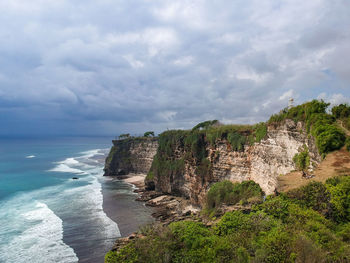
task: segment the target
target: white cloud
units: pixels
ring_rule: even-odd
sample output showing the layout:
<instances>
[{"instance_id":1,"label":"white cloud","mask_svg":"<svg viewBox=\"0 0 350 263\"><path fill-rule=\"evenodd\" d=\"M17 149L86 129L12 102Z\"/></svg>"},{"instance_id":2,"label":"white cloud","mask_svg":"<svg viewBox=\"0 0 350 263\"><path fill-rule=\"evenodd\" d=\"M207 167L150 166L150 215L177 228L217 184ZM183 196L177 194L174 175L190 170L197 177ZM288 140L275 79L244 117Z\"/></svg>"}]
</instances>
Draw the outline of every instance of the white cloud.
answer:
<instances>
[{"instance_id":1,"label":"white cloud","mask_svg":"<svg viewBox=\"0 0 350 263\"><path fill-rule=\"evenodd\" d=\"M284 100L288 99L288 100L292 98L293 98L294 94L294 91L292 90L288 90L279 97L279 100Z\"/></svg>"},{"instance_id":2,"label":"white cloud","mask_svg":"<svg viewBox=\"0 0 350 263\"><path fill-rule=\"evenodd\" d=\"M62 122L55 125L71 130L65 119L76 118L74 125L85 127L97 120L106 125L106 133L116 132L119 127L137 130L152 126L160 130L169 127L191 127L196 123L209 118L237 122L251 122L265 120L272 114L287 106L289 97L294 97L297 103L312 99L326 91L325 98L333 103L345 101L350 97L350 54L349 50L350 44L350 5L344 0L327 1L319 0L306 2L301 0L289 0L277 2L272 0L261 1L191 0L178 1L162 0L118 1L118 5L111 0L101 1L53 1L35 0L28 2L15 0L0 2L1 20L0 41L0 107L8 111L0 116L5 131L17 130L10 120L26 121L23 116L35 115L39 119L59 118ZM114 121L118 125L110 125Z\"/></svg>"},{"instance_id":3,"label":"white cloud","mask_svg":"<svg viewBox=\"0 0 350 263\"><path fill-rule=\"evenodd\" d=\"M338 93L339 94L328 94L324 92L320 94L319 94L317 98L325 101L331 103L331 106L338 105L344 103L350 104L350 98Z\"/></svg>"},{"instance_id":4,"label":"white cloud","mask_svg":"<svg viewBox=\"0 0 350 263\"><path fill-rule=\"evenodd\" d=\"M125 59L134 69L135 67L135 69L144 67L144 63L143 63L140 61L135 59L134 56L129 54L130 55L126 55L122 57Z\"/></svg>"},{"instance_id":5,"label":"white cloud","mask_svg":"<svg viewBox=\"0 0 350 263\"><path fill-rule=\"evenodd\" d=\"M191 56L184 56L186 57L182 57L177 59L173 61L173 64L179 66L187 66L192 64L194 60L195 59Z\"/></svg>"},{"instance_id":6,"label":"white cloud","mask_svg":"<svg viewBox=\"0 0 350 263\"><path fill-rule=\"evenodd\" d=\"M175 111L162 111L164 112L159 112L156 114L158 118L159 118L163 121L172 121L176 115L178 113Z\"/></svg>"}]
</instances>

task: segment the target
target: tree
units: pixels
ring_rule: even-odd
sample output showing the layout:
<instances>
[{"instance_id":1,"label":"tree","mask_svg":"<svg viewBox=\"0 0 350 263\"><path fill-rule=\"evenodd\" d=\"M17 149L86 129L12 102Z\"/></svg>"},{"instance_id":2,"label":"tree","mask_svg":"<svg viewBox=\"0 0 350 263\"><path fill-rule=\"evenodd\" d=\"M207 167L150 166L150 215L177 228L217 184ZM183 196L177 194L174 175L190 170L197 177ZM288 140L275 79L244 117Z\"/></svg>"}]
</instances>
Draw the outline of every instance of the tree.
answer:
<instances>
[{"instance_id":1,"label":"tree","mask_svg":"<svg viewBox=\"0 0 350 263\"><path fill-rule=\"evenodd\" d=\"M334 106L332 109L332 114L337 118L345 118L350 116L350 106L347 104L341 104L337 106Z\"/></svg>"},{"instance_id":2,"label":"tree","mask_svg":"<svg viewBox=\"0 0 350 263\"><path fill-rule=\"evenodd\" d=\"M148 131L144 133L144 137L150 137L150 136L154 137L155 135L153 131Z\"/></svg>"},{"instance_id":3,"label":"tree","mask_svg":"<svg viewBox=\"0 0 350 263\"><path fill-rule=\"evenodd\" d=\"M119 136L119 139L125 139L130 137L130 134L128 133L124 134L120 134Z\"/></svg>"}]
</instances>

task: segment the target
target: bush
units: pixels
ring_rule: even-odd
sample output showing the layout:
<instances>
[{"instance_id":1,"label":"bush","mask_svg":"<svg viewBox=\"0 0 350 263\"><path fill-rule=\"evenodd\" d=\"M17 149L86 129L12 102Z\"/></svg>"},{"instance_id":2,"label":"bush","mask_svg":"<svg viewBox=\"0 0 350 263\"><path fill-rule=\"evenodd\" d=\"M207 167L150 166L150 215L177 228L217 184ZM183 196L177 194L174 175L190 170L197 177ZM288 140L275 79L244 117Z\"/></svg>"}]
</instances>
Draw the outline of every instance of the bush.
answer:
<instances>
[{"instance_id":1,"label":"bush","mask_svg":"<svg viewBox=\"0 0 350 263\"><path fill-rule=\"evenodd\" d=\"M310 160L308 148L304 144L304 151L301 152L297 154L293 157L293 162L294 162L297 169L298 170L302 171L306 170L309 166L310 164Z\"/></svg>"},{"instance_id":2,"label":"bush","mask_svg":"<svg viewBox=\"0 0 350 263\"><path fill-rule=\"evenodd\" d=\"M212 212L216 210L220 205L225 204L236 204L240 202L247 203L249 199L256 197L261 202L264 194L262 190L259 185L252 181L245 181L241 183L233 183L229 181L222 181L212 185L207 194L206 203L207 212Z\"/></svg>"},{"instance_id":3,"label":"bush","mask_svg":"<svg viewBox=\"0 0 350 263\"><path fill-rule=\"evenodd\" d=\"M246 137L242 135L237 132L230 132L227 136L227 140L228 140L231 146L233 151L242 151L244 150L244 146L246 142Z\"/></svg>"},{"instance_id":4,"label":"bush","mask_svg":"<svg viewBox=\"0 0 350 263\"><path fill-rule=\"evenodd\" d=\"M168 226L157 225L144 229L141 238L136 238L117 252L108 252L104 261L108 263L125 262L171 262L178 263L186 262L197 263L208 262L307 262L350 262L350 225L349 220L350 208L350 177L345 177L330 178L325 184L314 182L288 193L277 196L269 196L264 203L254 206L251 212L235 211L225 213L217 223L213 222L207 226L200 222L186 221L173 222ZM327 204L331 204L337 216L334 222L325 218L323 211ZM236 189L246 187L222 182L215 188L223 189L223 193L232 192Z\"/></svg>"},{"instance_id":5,"label":"bush","mask_svg":"<svg viewBox=\"0 0 350 263\"><path fill-rule=\"evenodd\" d=\"M144 137L150 137L150 136L154 137L155 135L153 131L148 131L144 133Z\"/></svg>"},{"instance_id":6,"label":"bush","mask_svg":"<svg viewBox=\"0 0 350 263\"><path fill-rule=\"evenodd\" d=\"M350 106L347 104L339 104L341 105L334 106L331 111L332 111L332 113L337 119L342 118L346 118L350 116Z\"/></svg>"},{"instance_id":7,"label":"bush","mask_svg":"<svg viewBox=\"0 0 350 263\"><path fill-rule=\"evenodd\" d=\"M345 143L346 148L350 153L350 137L347 137Z\"/></svg>"},{"instance_id":8,"label":"bush","mask_svg":"<svg viewBox=\"0 0 350 263\"><path fill-rule=\"evenodd\" d=\"M261 122L261 123L255 125L254 128L255 141L258 142L259 142L266 137L267 133L267 127L266 123Z\"/></svg>"},{"instance_id":9,"label":"bush","mask_svg":"<svg viewBox=\"0 0 350 263\"><path fill-rule=\"evenodd\" d=\"M329 179L326 182L326 186L330 193L331 197L330 203L331 203L333 209L332 214L333 219L338 222L350 222L350 176L341 176Z\"/></svg>"},{"instance_id":10,"label":"bush","mask_svg":"<svg viewBox=\"0 0 350 263\"><path fill-rule=\"evenodd\" d=\"M311 208L314 210L319 212L324 215L329 215L331 211L330 204L330 193L325 185L319 182L312 182L300 188L289 191L287 194L288 197L294 200L299 204L304 207Z\"/></svg>"},{"instance_id":11,"label":"bush","mask_svg":"<svg viewBox=\"0 0 350 263\"><path fill-rule=\"evenodd\" d=\"M192 131L204 129L206 129L214 125L218 125L219 124L218 120L208 120L210 121L205 121L200 123L193 127Z\"/></svg>"},{"instance_id":12,"label":"bush","mask_svg":"<svg viewBox=\"0 0 350 263\"><path fill-rule=\"evenodd\" d=\"M320 153L327 153L341 148L345 143L345 135L343 131L333 125L321 125L315 129L314 133L316 136L316 143Z\"/></svg>"},{"instance_id":13,"label":"bush","mask_svg":"<svg viewBox=\"0 0 350 263\"><path fill-rule=\"evenodd\" d=\"M287 109L282 110L279 114L273 115L267 123L278 123L283 121L287 119L291 119L297 122L302 121L306 123L306 128L308 133L311 133L315 137L317 146L320 154L326 154L331 151L339 149L344 145L345 140L345 136L343 132L336 126L334 116L327 114L326 110L330 103L326 103L323 101L314 100L306 103Z\"/></svg>"}]
</instances>

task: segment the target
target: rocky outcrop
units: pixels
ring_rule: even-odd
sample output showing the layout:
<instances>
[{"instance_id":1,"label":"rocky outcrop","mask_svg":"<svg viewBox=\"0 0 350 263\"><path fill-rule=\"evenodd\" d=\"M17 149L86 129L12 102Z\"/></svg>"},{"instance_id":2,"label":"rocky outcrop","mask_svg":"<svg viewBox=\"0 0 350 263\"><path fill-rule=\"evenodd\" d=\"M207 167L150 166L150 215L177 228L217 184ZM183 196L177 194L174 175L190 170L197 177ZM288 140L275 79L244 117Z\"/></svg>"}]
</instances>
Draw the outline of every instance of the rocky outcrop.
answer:
<instances>
[{"instance_id":1,"label":"rocky outcrop","mask_svg":"<svg viewBox=\"0 0 350 263\"><path fill-rule=\"evenodd\" d=\"M192 204L199 205L203 203L206 194L211 184L224 180L229 180L233 182L241 182L247 180L252 180L259 184L266 194L272 194L278 186L277 177L295 170L293 158L296 153L303 151L304 145L308 147L311 164L310 169L317 165L321 160L313 137L308 134L302 122L297 123L287 119L281 124L269 126L265 137L261 141L250 144L246 142L242 150L233 150L229 142L225 139L216 139L215 144L207 143L204 137L202 141L205 146L206 158L204 163L194 157L192 152L180 141L171 151L171 163L161 163L158 159L158 166L160 170L171 169L167 175L150 172L152 179L146 178L146 188L155 190L161 193L179 196L189 199ZM157 152L158 144L158 138L130 138L122 140L114 140L113 145L105 165L105 175L123 175L131 173L140 173L147 174L150 170L153 158Z\"/></svg>"},{"instance_id":2,"label":"rocky outcrop","mask_svg":"<svg viewBox=\"0 0 350 263\"><path fill-rule=\"evenodd\" d=\"M267 134L264 139L259 142L252 145L245 143L243 151L233 151L227 140L217 140L214 147L208 143L206 147L207 153L207 158L209 162L207 168L211 171L207 173L200 172L198 168L199 163L185 157L185 164L182 174L172 174L169 176L158 176L154 178L156 190L161 192L183 196L190 199L193 204L201 204L204 200L205 194L212 183L224 180L229 180L235 182L239 182L247 180L252 180L259 184L266 194L272 194L277 187L277 176L288 173L295 169L293 158L295 154L303 150L304 145L308 146L311 163L316 166L321 160L321 158L316 147L313 137L308 135L302 122L296 123L291 120L287 120L277 126L269 126ZM179 160L188 154L182 144L178 146L174 153L174 159Z\"/></svg>"},{"instance_id":3,"label":"rocky outcrop","mask_svg":"<svg viewBox=\"0 0 350 263\"><path fill-rule=\"evenodd\" d=\"M152 164L153 158L156 153L158 146L158 139L153 137L150 138L146 137L134 137L120 140L113 140L113 145L107 158L106 157L104 172L105 170L104 176L119 176L126 175L130 173L141 174L147 174Z\"/></svg>"}]
</instances>

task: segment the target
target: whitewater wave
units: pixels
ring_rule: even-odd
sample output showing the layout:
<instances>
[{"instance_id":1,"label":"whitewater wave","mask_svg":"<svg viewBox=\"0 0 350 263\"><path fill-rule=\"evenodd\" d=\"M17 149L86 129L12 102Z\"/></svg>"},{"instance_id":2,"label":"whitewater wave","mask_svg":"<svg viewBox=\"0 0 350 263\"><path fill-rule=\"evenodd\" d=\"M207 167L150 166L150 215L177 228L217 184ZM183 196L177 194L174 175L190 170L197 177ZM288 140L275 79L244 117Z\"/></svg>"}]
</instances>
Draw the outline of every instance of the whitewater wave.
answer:
<instances>
[{"instance_id":1,"label":"whitewater wave","mask_svg":"<svg viewBox=\"0 0 350 263\"><path fill-rule=\"evenodd\" d=\"M53 168L48 171L52 172L69 173L78 174L82 175L87 174L87 173L80 169L71 167L70 166L66 164L61 163L59 164Z\"/></svg>"},{"instance_id":2,"label":"whitewater wave","mask_svg":"<svg viewBox=\"0 0 350 263\"><path fill-rule=\"evenodd\" d=\"M77 174L84 174L77 183L68 179L58 185L45 187L40 189L15 195L0 203L0 262L18 262L22 263L33 262L77 262L80 257L88 257L85 251L102 251L107 252L112 246L115 239L121 236L118 225L107 216L103 210L103 202L102 187L100 180L104 168L99 164L92 165L91 158L102 153L98 150L93 150L80 153L80 155L54 163L54 167L49 171Z\"/></svg>"},{"instance_id":3,"label":"whitewater wave","mask_svg":"<svg viewBox=\"0 0 350 263\"><path fill-rule=\"evenodd\" d=\"M29 159L37 157L34 155L29 155L25 157L25 158Z\"/></svg>"},{"instance_id":4,"label":"whitewater wave","mask_svg":"<svg viewBox=\"0 0 350 263\"><path fill-rule=\"evenodd\" d=\"M1 238L0 245L0 262L61 262L63 263L78 262L78 259L72 248L68 246L62 241L63 237L63 226L62 221L45 203L34 201L26 205L23 197L18 197L6 203L1 207L0 212L2 220L9 219L17 228L9 230L4 228L5 222L1 222L0 234ZM30 206L31 210L27 211Z\"/></svg>"},{"instance_id":5,"label":"whitewater wave","mask_svg":"<svg viewBox=\"0 0 350 263\"><path fill-rule=\"evenodd\" d=\"M52 172L71 173L75 174L86 175L92 172L92 173L96 174L96 171L101 172L101 167L96 167L96 162L98 162L92 158L99 155L104 155L104 153L99 149L95 149L93 150L81 152L82 156L72 157L68 158L62 161L56 162L55 161L56 166L48 171Z\"/></svg>"},{"instance_id":6,"label":"whitewater wave","mask_svg":"<svg viewBox=\"0 0 350 263\"><path fill-rule=\"evenodd\" d=\"M101 244L105 247L111 247L115 239L121 236L117 223L111 220L105 213L103 209L103 203L102 186L99 179L103 174L103 166L99 163L94 162L95 155L106 155L99 149L81 152L79 156L68 158L60 162L57 162L55 167L50 171L77 173L86 175L81 177L79 181L82 185L77 185L71 181L66 181L67 185L74 185L74 187L67 187L56 195L58 199L65 200L70 200L70 202L66 202L62 205L56 208L57 214L66 222L64 230L70 233L66 242L69 244L75 244L81 242L81 227L75 222L78 222L85 227L84 237L85 241L90 241L98 239ZM76 232L76 235L71 234Z\"/></svg>"}]
</instances>

